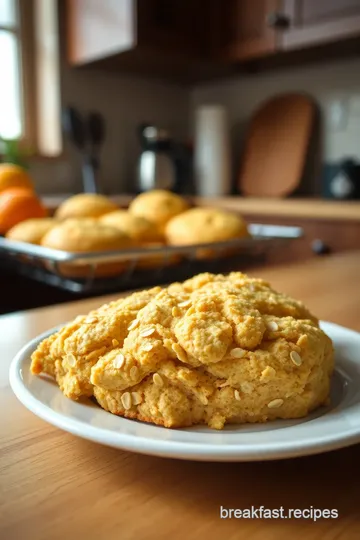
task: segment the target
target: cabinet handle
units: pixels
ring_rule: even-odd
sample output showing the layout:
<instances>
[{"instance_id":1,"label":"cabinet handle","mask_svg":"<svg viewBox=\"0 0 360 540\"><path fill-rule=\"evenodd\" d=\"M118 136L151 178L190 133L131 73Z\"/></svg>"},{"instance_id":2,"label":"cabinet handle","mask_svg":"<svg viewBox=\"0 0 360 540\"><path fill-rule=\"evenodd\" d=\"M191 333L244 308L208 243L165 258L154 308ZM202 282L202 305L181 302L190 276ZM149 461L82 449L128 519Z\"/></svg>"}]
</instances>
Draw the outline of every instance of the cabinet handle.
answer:
<instances>
[{"instance_id":1,"label":"cabinet handle","mask_svg":"<svg viewBox=\"0 0 360 540\"><path fill-rule=\"evenodd\" d=\"M326 255L331 253L331 249L330 246L320 239L316 239L312 242L311 247L313 252L317 255Z\"/></svg>"},{"instance_id":2,"label":"cabinet handle","mask_svg":"<svg viewBox=\"0 0 360 540\"><path fill-rule=\"evenodd\" d=\"M267 19L267 25L272 28L278 30L283 30L287 29L290 25L290 18L286 15L282 13L278 12L272 12L268 14Z\"/></svg>"}]
</instances>

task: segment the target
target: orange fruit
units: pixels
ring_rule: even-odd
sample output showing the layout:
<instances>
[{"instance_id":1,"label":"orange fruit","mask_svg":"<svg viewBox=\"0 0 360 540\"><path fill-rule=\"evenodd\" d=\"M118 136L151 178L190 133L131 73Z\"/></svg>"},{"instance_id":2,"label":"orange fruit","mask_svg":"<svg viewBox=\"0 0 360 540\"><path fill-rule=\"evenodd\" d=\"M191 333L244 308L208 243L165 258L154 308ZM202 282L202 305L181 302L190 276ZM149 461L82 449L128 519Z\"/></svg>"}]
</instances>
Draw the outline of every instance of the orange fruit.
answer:
<instances>
[{"instance_id":1,"label":"orange fruit","mask_svg":"<svg viewBox=\"0 0 360 540\"><path fill-rule=\"evenodd\" d=\"M4 234L14 226L22 221L31 218L39 218L48 216L45 208L37 197L34 192L29 189L21 188L12 188L0 193L0 234Z\"/></svg>"},{"instance_id":2,"label":"orange fruit","mask_svg":"<svg viewBox=\"0 0 360 540\"><path fill-rule=\"evenodd\" d=\"M13 164L7 163L0 163L0 193L10 188L17 187L27 188L33 190L33 184L31 179L29 175L26 170L19 166Z\"/></svg>"}]
</instances>

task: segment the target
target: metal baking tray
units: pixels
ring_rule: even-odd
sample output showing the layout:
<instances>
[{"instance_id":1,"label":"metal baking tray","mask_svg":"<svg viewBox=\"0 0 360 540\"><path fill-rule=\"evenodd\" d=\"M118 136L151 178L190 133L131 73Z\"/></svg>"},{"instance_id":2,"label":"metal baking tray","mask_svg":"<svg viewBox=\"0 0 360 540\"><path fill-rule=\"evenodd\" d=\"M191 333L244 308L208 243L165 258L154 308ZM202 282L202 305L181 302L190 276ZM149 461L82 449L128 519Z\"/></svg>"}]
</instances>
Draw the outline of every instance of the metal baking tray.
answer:
<instances>
[{"instance_id":1,"label":"metal baking tray","mask_svg":"<svg viewBox=\"0 0 360 540\"><path fill-rule=\"evenodd\" d=\"M304 234L300 227L254 224L247 226L252 237L213 243L205 243L183 246L168 246L88 253L73 253L10 240L0 237L0 248L1 264L12 267L15 272L45 283L76 293L97 294L134 288L184 279L200 272L226 272L235 269L248 267L264 259L269 251L281 246L287 242L300 238ZM97 277L97 268L104 263L124 263L123 268L118 275L109 277ZM67 277L62 270L64 263L86 267L86 274L79 278ZM152 255L161 257L155 268L139 268L139 262ZM199 259L198 254L201 249L211 250L212 254L211 258ZM170 257L181 256L179 263L169 265Z\"/></svg>"}]
</instances>

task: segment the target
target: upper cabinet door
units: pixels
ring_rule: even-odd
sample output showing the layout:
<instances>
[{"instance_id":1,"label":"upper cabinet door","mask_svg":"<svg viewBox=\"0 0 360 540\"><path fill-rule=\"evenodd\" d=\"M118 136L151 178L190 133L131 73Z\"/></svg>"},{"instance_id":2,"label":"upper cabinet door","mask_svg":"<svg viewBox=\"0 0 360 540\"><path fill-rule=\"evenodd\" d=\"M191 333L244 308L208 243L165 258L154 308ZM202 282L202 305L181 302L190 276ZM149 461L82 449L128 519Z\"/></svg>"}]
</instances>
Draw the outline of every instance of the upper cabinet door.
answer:
<instances>
[{"instance_id":1,"label":"upper cabinet door","mask_svg":"<svg viewBox=\"0 0 360 540\"><path fill-rule=\"evenodd\" d=\"M143 47L157 49L163 53L176 53L196 55L208 53L208 40L209 12L202 0L137 0L137 28L138 46Z\"/></svg>"},{"instance_id":2,"label":"upper cabinet door","mask_svg":"<svg viewBox=\"0 0 360 540\"><path fill-rule=\"evenodd\" d=\"M284 49L288 49L304 47L312 45L319 45L360 35L360 0L283 0L283 8L281 15L286 23L284 29L280 34L281 38L281 44Z\"/></svg>"},{"instance_id":3,"label":"upper cabinet door","mask_svg":"<svg viewBox=\"0 0 360 540\"><path fill-rule=\"evenodd\" d=\"M136 44L136 37L135 4L134 0L67 0L68 20L68 55L71 63L80 65L133 48Z\"/></svg>"},{"instance_id":4,"label":"upper cabinet door","mask_svg":"<svg viewBox=\"0 0 360 540\"><path fill-rule=\"evenodd\" d=\"M222 57L227 60L245 60L258 57L265 56L274 52L277 47L277 33L272 22L273 17L279 10L281 6L281 2L277 0L227 0L218 5L219 12L219 18L214 21L214 25L218 24L221 19L220 25L221 29L218 36L219 45L217 47L220 51Z\"/></svg>"}]
</instances>

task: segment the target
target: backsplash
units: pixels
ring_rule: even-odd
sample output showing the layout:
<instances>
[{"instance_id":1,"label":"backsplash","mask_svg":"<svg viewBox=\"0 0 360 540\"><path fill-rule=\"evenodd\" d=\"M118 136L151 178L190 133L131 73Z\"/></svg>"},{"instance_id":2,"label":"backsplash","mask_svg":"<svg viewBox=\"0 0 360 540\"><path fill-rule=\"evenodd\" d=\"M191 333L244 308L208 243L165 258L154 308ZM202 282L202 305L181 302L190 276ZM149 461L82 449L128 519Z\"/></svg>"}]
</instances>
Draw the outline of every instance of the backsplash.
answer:
<instances>
[{"instance_id":1,"label":"backsplash","mask_svg":"<svg viewBox=\"0 0 360 540\"><path fill-rule=\"evenodd\" d=\"M135 179L139 146L136 129L141 122L153 122L167 128L175 137L186 138L189 132L189 92L180 87L160 82L122 75L121 73L109 73L91 68L71 68L65 59L65 52L63 50L61 62L61 92L63 105L74 105L82 112L93 110L100 112L105 117L106 127L106 139L101 152L101 181L105 193L119 193L128 191ZM31 170L36 181L37 190L41 193L73 193L82 190L80 154L65 139L63 156L55 159L33 160L31 164Z\"/></svg>"},{"instance_id":2,"label":"backsplash","mask_svg":"<svg viewBox=\"0 0 360 540\"><path fill-rule=\"evenodd\" d=\"M319 105L322 122L322 154L325 161L334 162L345 157L352 157L360 159L360 58L346 61L316 64L310 66L249 75L241 74L238 78L197 87L191 93L191 109L192 117L197 106L214 103L223 105L227 108L230 124L235 174L237 174L239 159L242 143L248 122L251 115L262 102L276 94L292 91L304 92L312 96Z\"/></svg>"},{"instance_id":3,"label":"backsplash","mask_svg":"<svg viewBox=\"0 0 360 540\"><path fill-rule=\"evenodd\" d=\"M128 191L135 180L136 165L139 148L136 132L137 125L143 121L155 122L168 128L176 138L185 139L192 135L192 125L196 106L217 103L225 106L229 115L233 156L233 171L237 174L242 143L249 117L261 103L275 94L291 91L303 91L314 97L319 106L322 117L323 145L322 154L327 162L335 162L348 156L360 159L360 58L340 62L315 64L310 66L248 75L242 74L237 78L199 86L192 90L165 83L89 69L72 69L63 60L61 78L63 103L76 105L82 111L93 109L102 113L105 117L107 134L101 157L102 166L101 175L104 191L108 193L119 193ZM32 170L40 193L72 193L82 189L79 153L64 140L64 155L56 160L40 160L32 162Z\"/></svg>"}]
</instances>

